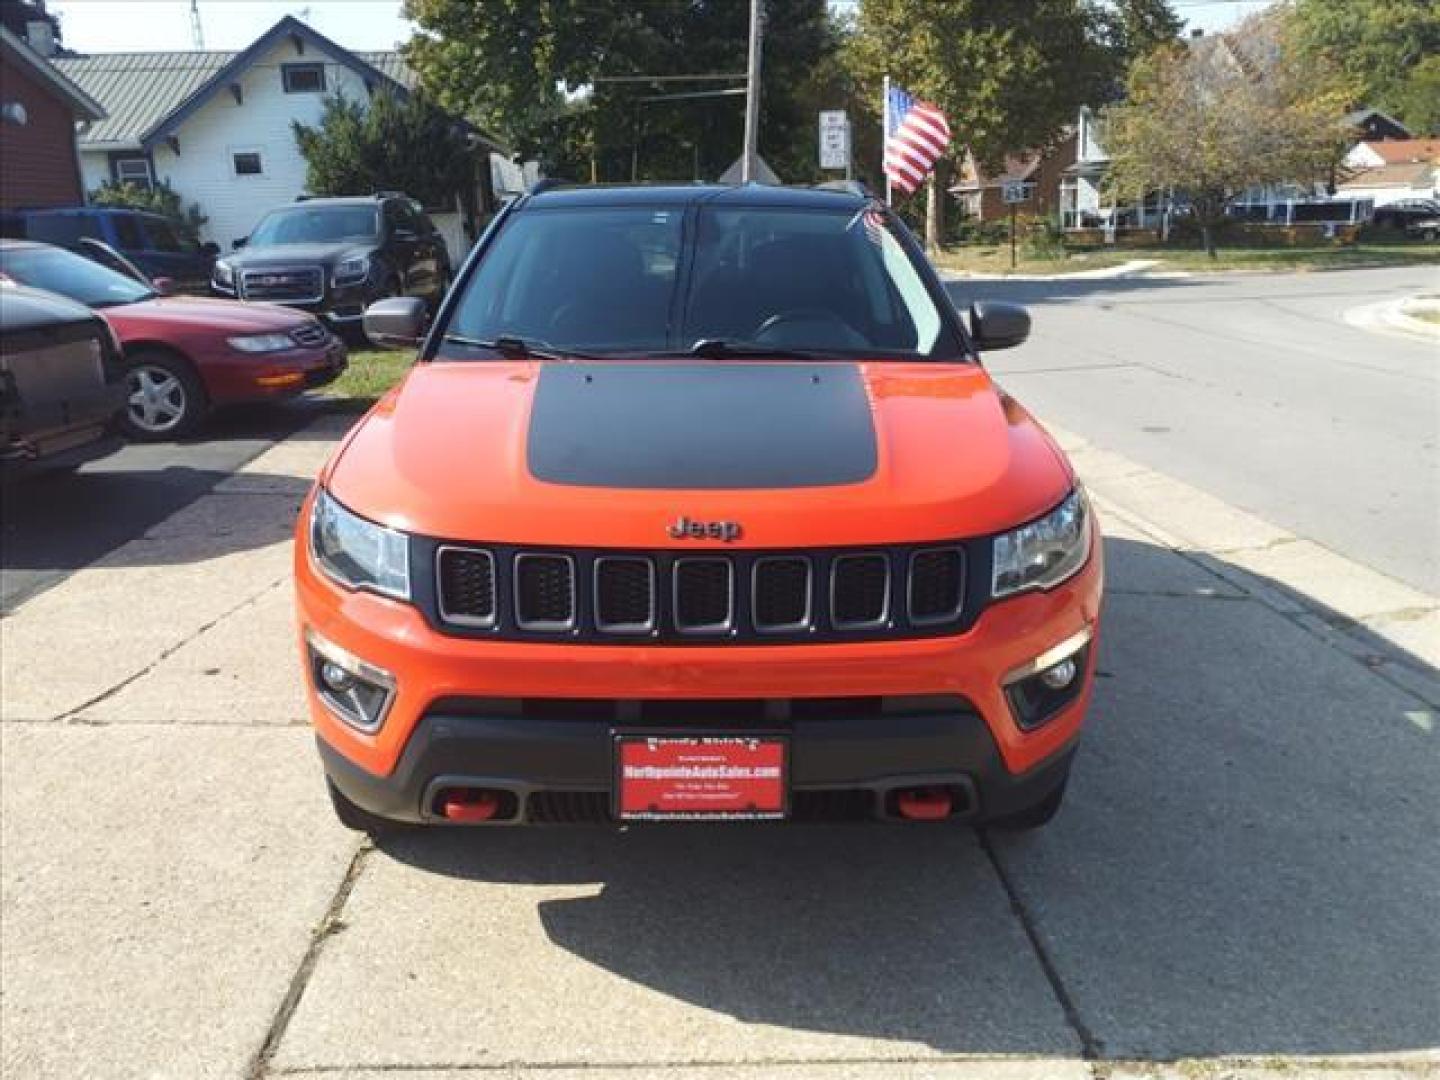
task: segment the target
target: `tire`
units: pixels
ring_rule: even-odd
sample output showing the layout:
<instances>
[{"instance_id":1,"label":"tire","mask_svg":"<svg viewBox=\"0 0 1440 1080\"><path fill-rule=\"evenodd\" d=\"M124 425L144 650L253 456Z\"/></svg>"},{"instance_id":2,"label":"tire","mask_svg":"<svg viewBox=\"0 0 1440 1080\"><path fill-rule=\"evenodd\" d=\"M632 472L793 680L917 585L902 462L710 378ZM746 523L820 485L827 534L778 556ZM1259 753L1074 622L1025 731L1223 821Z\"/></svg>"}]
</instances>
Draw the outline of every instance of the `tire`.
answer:
<instances>
[{"instance_id":1,"label":"tire","mask_svg":"<svg viewBox=\"0 0 1440 1080\"><path fill-rule=\"evenodd\" d=\"M1052 820L1060 810L1068 783L1068 774L1060 783L1038 802L1024 809L990 821L988 827L1008 831L1027 831L1041 828Z\"/></svg>"},{"instance_id":2,"label":"tire","mask_svg":"<svg viewBox=\"0 0 1440 1080\"><path fill-rule=\"evenodd\" d=\"M340 791L327 775L326 780L327 789L336 817L343 826L353 831L365 833L373 837L396 834L407 830L410 826L374 815L355 804Z\"/></svg>"},{"instance_id":3,"label":"tire","mask_svg":"<svg viewBox=\"0 0 1440 1080\"><path fill-rule=\"evenodd\" d=\"M208 401L198 375L187 361L175 355L157 350L141 350L127 358L127 401L123 421L124 431L132 438L143 442L178 438L192 431L208 411Z\"/></svg>"}]
</instances>

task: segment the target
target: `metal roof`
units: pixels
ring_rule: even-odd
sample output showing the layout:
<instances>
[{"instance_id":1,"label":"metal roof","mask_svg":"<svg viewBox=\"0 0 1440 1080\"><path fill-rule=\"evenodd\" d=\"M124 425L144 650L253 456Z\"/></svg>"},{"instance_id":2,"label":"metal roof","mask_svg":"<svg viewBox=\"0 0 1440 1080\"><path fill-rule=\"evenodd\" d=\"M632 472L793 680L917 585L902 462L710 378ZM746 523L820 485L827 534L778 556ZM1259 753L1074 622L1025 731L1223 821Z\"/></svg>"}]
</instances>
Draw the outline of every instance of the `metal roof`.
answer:
<instances>
[{"instance_id":1,"label":"metal roof","mask_svg":"<svg viewBox=\"0 0 1440 1080\"><path fill-rule=\"evenodd\" d=\"M82 149L139 148L143 139L162 124L212 78L240 55L239 51L182 51L164 52L107 53L75 58L58 58L52 62L60 72L106 108L108 118L81 126L78 136ZM397 51L370 51L351 54L408 89L416 84L416 76Z\"/></svg>"}]
</instances>

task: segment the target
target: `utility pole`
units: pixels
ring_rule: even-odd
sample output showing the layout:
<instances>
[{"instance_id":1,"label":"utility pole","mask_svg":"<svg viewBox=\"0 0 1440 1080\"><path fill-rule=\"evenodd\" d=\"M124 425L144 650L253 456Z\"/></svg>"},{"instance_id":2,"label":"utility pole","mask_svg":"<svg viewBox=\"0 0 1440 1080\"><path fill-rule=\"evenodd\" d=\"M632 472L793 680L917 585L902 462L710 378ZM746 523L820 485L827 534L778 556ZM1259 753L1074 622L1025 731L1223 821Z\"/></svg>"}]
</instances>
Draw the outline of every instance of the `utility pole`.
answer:
<instances>
[{"instance_id":1,"label":"utility pole","mask_svg":"<svg viewBox=\"0 0 1440 1080\"><path fill-rule=\"evenodd\" d=\"M741 179L744 184L754 180L754 166L757 155L760 82L763 26L763 0L750 0L750 14L744 133L744 144L741 167L742 171Z\"/></svg>"}]
</instances>

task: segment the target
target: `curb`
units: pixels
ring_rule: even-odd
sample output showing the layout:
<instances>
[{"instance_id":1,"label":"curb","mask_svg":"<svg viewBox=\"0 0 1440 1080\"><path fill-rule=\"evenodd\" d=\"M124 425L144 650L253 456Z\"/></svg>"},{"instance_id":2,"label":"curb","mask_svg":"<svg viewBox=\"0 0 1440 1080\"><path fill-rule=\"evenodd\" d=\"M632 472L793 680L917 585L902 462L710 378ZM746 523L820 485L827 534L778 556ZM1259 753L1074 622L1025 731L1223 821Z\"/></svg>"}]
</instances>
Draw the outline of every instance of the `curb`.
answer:
<instances>
[{"instance_id":1,"label":"curb","mask_svg":"<svg viewBox=\"0 0 1440 1080\"><path fill-rule=\"evenodd\" d=\"M1345 322L1358 328L1414 340L1440 343L1440 324L1417 318L1411 312L1418 309L1440 310L1440 297L1427 294L1402 297L1348 309L1342 315Z\"/></svg>"}]
</instances>

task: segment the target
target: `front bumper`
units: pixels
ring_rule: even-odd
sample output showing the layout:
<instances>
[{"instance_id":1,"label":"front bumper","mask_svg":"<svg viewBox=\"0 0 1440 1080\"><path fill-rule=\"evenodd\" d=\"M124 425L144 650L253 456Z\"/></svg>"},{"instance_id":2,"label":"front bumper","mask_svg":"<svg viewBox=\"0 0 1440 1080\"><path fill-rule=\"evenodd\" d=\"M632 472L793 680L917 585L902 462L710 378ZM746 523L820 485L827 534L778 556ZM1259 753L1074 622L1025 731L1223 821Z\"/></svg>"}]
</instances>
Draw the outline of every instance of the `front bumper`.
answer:
<instances>
[{"instance_id":1,"label":"front bumper","mask_svg":"<svg viewBox=\"0 0 1440 1080\"><path fill-rule=\"evenodd\" d=\"M1093 682L1103 582L1102 552L1097 531L1089 563L1063 586L994 603L962 634L940 637L802 645L593 645L469 639L436 632L412 605L341 588L315 570L303 536L296 545L296 579L302 649L309 633L392 675L395 689L380 729L368 734L342 722L308 685L309 709L331 779L348 799L379 816L411 821L427 819L434 785L442 777L513 791L524 821L534 793L583 793L596 806L609 799L613 731L633 729L634 703L672 703L676 714L655 723L686 722L685 702L763 702L779 706L779 729L791 742L791 781L794 792L862 792L883 812L883 793L898 782L951 779L974 792L969 819L985 819L1034 802L1062 779L1088 704ZM1007 677L1076 635L1089 635L1078 696L1033 731L1020 728L1005 690ZM944 698L946 708L847 715L847 700ZM689 723L701 733L730 734L737 728L696 708ZM834 711L785 710L785 703L841 698ZM597 718L594 705L619 706L610 719ZM515 703L549 704L528 714Z\"/></svg>"},{"instance_id":2,"label":"front bumper","mask_svg":"<svg viewBox=\"0 0 1440 1080\"><path fill-rule=\"evenodd\" d=\"M334 335L322 346L297 348L269 354L247 354L229 350L207 361L203 358L198 366L210 401L218 405L270 400L287 397L329 384L339 377L348 367L348 354L345 344Z\"/></svg>"}]
</instances>

